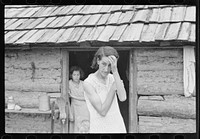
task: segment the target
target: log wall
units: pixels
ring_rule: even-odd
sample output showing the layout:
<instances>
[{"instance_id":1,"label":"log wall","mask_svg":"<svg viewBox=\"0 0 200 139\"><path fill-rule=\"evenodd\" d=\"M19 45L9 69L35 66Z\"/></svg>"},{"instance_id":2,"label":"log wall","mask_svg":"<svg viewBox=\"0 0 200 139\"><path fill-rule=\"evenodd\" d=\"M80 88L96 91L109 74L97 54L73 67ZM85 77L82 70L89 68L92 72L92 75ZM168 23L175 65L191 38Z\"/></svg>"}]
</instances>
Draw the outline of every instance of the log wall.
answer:
<instances>
[{"instance_id":1,"label":"log wall","mask_svg":"<svg viewBox=\"0 0 200 139\"><path fill-rule=\"evenodd\" d=\"M37 99L40 94L46 92L60 92L61 76L61 66L60 62L61 58L61 54L59 49L34 49L30 50L6 50L5 53L5 97L10 96L10 95L14 96L16 102L17 102L22 106L32 107L36 107L38 105L37 103Z\"/></svg>"}]
</instances>

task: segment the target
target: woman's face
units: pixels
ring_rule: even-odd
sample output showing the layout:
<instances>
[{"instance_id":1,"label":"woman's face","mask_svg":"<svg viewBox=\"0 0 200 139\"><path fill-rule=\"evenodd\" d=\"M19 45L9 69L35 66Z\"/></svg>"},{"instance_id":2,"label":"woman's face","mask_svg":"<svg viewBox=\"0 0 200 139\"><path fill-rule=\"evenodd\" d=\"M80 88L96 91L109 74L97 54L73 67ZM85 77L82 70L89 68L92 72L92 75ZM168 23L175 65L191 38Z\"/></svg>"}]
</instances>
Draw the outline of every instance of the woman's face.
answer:
<instances>
[{"instance_id":1,"label":"woman's face","mask_svg":"<svg viewBox=\"0 0 200 139\"><path fill-rule=\"evenodd\" d=\"M106 76L107 78L107 76L111 71L111 65L109 60L108 57L104 56L103 55L102 59L97 61L97 62L99 66L99 72L101 75L101 76L105 78Z\"/></svg>"},{"instance_id":2,"label":"woman's face","mask_svg":"<svg viewBox=\"0 0 200 139\"><path fill-rule=\"evenodd\" d=\"M80 72L78 71L73 71L72 76L72 80L76 82L79 82L80 78Z\"/></svg>"}]
</instances>

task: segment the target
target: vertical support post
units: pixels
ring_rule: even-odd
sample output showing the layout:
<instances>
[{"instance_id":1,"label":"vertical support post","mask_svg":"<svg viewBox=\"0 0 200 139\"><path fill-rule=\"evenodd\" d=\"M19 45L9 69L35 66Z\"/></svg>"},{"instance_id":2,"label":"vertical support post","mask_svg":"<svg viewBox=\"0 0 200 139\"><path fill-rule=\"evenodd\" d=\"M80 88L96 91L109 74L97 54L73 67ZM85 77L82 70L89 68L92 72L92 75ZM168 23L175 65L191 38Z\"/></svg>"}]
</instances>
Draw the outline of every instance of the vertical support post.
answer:
<instances>
[{"instance_id":1,"label":"vertical support post","mask_svg":"<svg viewBox=\"0 0 200 139\"><path fill-rule=\"evenodd\" d=\"M66 131L68 134L69 130L68 128L69 120L69 110L67 105L70 105L69 102L68 89L69 91L69 52L65 49L61 49L61 55L62 59L61 62L62 72L61 77L62 75L61 79L62 77L61 92L61 97L64 98L64 99L66 103L65 107L66 109L66 119L64 123L65 124L67 125L64 125L65 129L65 133Z\"/></svg>"},{"instance_id":2,"label":"vertical support post","mask_svg":"<svg viewBox=\"0 0 200 139\"><path fill-rule=\"evenodd\" d=\"M138 97L137 94L137 63L136 59L137 55L137 51L136 49L132 49L131 51L130 49L129 60L129 133L138 133L138 123L137 106Z\"/></svg>"}]
</instances>

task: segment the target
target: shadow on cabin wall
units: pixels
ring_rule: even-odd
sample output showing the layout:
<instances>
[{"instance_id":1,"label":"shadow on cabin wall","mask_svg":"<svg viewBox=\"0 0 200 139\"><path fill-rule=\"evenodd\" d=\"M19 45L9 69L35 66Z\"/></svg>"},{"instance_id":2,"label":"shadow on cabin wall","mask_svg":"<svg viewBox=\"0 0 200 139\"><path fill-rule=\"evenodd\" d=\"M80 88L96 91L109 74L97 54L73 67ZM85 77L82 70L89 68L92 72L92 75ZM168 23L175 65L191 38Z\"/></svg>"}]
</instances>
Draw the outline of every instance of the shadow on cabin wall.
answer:
<instances>
[{"instance_id":1,"label":"shadow on cabin wall","mask_svg":"<svg viewBox=\"0 0 200 139\"><path fill-rule=\"evenodd\" d=\"M128 67L129 61L129 51L118 51L120 56L118 63L118 68L120 76L124 83L127 94L127 100L119 103L120 110L124 120L127 131L128 133L128 108L129 110L128 105L129 87L129 82L126 75L126 71ZM95 70L90 67L92 62L95 51L78 51L76 52L70 52L69 55L69 68L72 66L76 66L76 65L80 66L83 70L85 74L85 76L83 80L91 73L95 72L97 70Z\"/></svg>"}]
</instances>

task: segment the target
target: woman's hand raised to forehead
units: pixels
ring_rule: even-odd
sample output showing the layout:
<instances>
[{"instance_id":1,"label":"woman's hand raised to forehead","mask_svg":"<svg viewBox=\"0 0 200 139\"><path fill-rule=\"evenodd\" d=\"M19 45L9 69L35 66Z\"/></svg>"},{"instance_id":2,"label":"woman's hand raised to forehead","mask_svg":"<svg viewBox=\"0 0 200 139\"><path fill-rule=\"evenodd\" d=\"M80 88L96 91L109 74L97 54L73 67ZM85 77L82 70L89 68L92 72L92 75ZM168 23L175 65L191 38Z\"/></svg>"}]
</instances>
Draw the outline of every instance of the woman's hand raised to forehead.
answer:
<instances>
[{"instance_id":1,"label":"woman's hand raised to forehead","mask_svg":"<svg viewBox=\"0 0 200 139\"><path fill-rule=\"evenodd\" d=\"M117 58L113 55L109 56L108 57L108 58L111 64L111 68L112 72L113 73L117 71Z\"/></svg>"}]
</instances>

